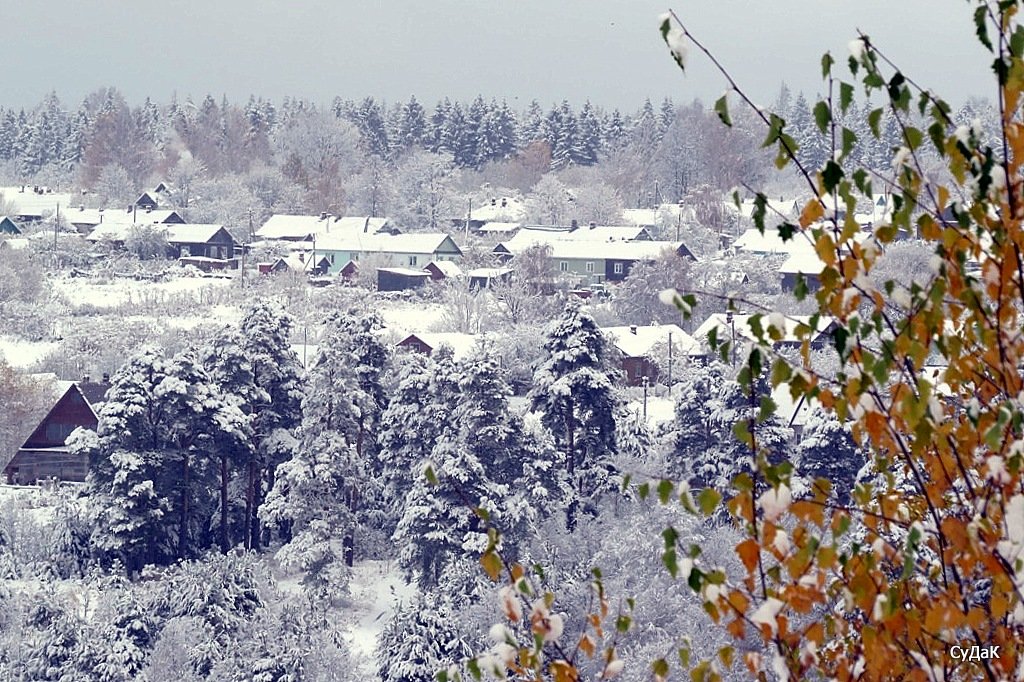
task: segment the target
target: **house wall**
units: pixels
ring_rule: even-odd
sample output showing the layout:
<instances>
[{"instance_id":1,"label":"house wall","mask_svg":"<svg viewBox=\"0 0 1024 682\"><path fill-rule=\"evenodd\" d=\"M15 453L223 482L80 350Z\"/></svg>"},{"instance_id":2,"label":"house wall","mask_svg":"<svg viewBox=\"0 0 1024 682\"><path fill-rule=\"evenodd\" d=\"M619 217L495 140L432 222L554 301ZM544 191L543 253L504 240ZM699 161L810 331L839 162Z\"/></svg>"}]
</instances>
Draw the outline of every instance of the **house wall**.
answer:
<instances>
[{"instance_id":1,"label":"house wall","mask_svg":"<svg viewBox=\"0 0 1024 682\"><path fill-rule=\"evenodd\" d=\"M606 280L606 270L605 259L596 259L552 258L556 275L573 275L581 278L583 284L598 284Z\"/></svg>"},{"instance_id":2,"label":"house wall","mask_svg":"<svg viewBox=\"0 0 1024 682\"><path fill-rule=\"evenodd\" d=\"M439 251L429 254L417 253L342 251L327 249L316 249L318 259L321 255L326 255L331 262L330 274L337 274L350 261L357 261L373 258L375 266L382 267L423 268L431 262L444 260L451 261L456 261L460 254Z\"/></svg>"}]
</instances>

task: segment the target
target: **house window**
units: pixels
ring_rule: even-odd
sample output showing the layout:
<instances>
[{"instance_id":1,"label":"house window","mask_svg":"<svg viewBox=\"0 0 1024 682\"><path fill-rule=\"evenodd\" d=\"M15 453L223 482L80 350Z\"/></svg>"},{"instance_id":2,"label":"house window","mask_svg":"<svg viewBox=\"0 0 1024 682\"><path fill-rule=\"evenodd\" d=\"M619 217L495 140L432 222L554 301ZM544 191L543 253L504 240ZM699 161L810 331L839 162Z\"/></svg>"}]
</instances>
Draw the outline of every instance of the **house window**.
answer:
<instances>
[{"instance_id":1,"label":"house window","mask_svg":"<svg viewBox=\"0 0 1024 682\"><path fill-rule=\"evenodd\" d=\"M329 257L330 263L333 265L335 262L335 254L330 254Z\"/></svg>"},{"instance_id":2,"label":"house window","mask_svg":"<svg viewBox=\"0 0 1024 682\"><path fill-rule=\"evenodd\" d=\"M623 274L624 269L623 264L624 263L618 262L614 264L614 273L617 274Z\"/></svg>"},{"instance_id":3,"label":"house window","mask_svg":"<svg viewBox=\"0 0 1024 682\"><path fill-rule=\"evenodd\" d=\"M413 255L409 257L408 262L409 266L416 266L418 260L417 256Z\"/></svg>"},{"instance_id":4,"label":"house window","mask_svg":"<svg viewBox=\"0 0 1024 682\"><path fill-rule=\"evenodd\" d=\"M561 261L559 267L561 272L568 272L568 262L566 261Z\"/></svg>"},{"instance_id":5,"label":"house window","mask_svg":"<svg viewBox=\"0 0 1024 682\"><path fill-rule=\"evenodd\" d=\"M586 265L586 272L591 273L595 272L594 271L594 262L587 262Z\"/></svg>"}]
</instances>

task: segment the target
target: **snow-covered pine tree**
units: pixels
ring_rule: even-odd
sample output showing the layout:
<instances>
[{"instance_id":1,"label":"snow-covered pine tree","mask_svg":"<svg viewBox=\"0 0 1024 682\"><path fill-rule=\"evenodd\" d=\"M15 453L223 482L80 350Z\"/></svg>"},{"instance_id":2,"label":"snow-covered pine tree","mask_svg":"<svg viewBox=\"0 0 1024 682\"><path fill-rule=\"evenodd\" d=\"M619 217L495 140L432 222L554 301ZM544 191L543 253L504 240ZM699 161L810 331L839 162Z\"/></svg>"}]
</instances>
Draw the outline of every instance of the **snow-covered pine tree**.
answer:
<instances>
[{"instance_id":1,"label":"snow-covered pine tree","mask_svg":"<svg viewBox=\"0 0 1024 682\"><path fill-rule=\"evenodd\" d=\"M203 352L203 362L212 382L218 387L225 400L236 408L245 416L246 428L251 432L257 407L270 401L266 391L256 383L252 364L244 349L245 340L238 328L227 326L217 333ZM232 481L241 479L240 490L245 491L245 477L255 453L252 437L221 444L218 448L220 496L218 532L221 550L226 553L238 539L244 540L245 514L245 499L231 499L229 493Z\"/></svg>"},{"instance_id":2,"label":"snow-covered pine tree","mask_svg":"<svg viewBox=\"0 0 1024 682\"><path fill-rule=\"evenodd\" d=\"M615 415L621 404L621 399L615 385L618 372L612 363L606 340L591 315L583 310L580 300L570 300L560 318L548 326L544 347L546 356L534 373L534 386L529 395L533 408L542 412L544 425L551 431L558 449L565 453L565 474L574 492L573 498L564 501L569 525L573 526L581 504L585 504L608 484L610 459L616 453L615 430Z\"/></svg>"},{"instance_id":3,"label":"snow-covered pine tree","mask_svg":"<svg viewBox=\"0 0 1024 682\"><path fill-rule=\"evenodd\" d=\"M272 487L276 466L288 458L295 443L293 432L301 420L302 382L302 369L298 356L290 345L292 318L279 306L264 299L253 304L246 312L240 324L240 329L244 340L243 349L251 364L256 385L266 393L268 400L255 406L253 424L254 443L256 454L249 466L246 490L245 546L249 548L260 548L261 538L258 510L268 489Z\"/></svg>"},{"instance_id":4,"label":"snow-covered pine tree","mask_svg":"<svg viewBox=\"0 0 1024 682\"><path fill-rule=\"evenodd\" d=\"M497 362L484 351L479 351L461 365L456 402L449 417L450 427L444 429L431 453L429 462L437 478L436 486L422 478L415 480L395 536L404 546L402 561L407 570L417 572L422 585L433 586L447 563L467 550L483 550L486 542L480 520L472 510L479 507L487 510L489 521L501 530L507 550L529 536L534 516L524 492L516 488L524 479L522 424L509 410L508 399L511 392Z\"/></svg>"},{"instance_id":5,"label":"snow-covered pine tree","mask_svg":"<svg viewBox=\"0 0 1024 682\"><path fill-rule=\"evenodd\" d=\"M382 631L377 646L377 670L381 682L432 682L439 671L461 662L471 650L454 629L455 615L443 599L430 592L418 594L409 604L400 607Z\"/></svg>"},{"instance_id":6,"label":"snow-covered pine tree","mask_svg":"<svg viewBox=\"0 0 1024 682\"><path fill-rule=\"evenodd\" d=\"M845 504L849 501L858 473L866 463L864 453L855 443L849 430L833 413L818 409L812 409L809 414L802 431L798 449L798 470L812 485L815 479L824 478L831 482L832 492L840 504Z\"/></svg>"},{"instance_id":7,"label":"snow-covered pine tree","mask_svg":"<svg viewBox=\"0 0 1024 682\"><path fill-rule=\"evenodd\" d=\"M217 455L222 449L233 452L249 450L251 436L250 419L236 406L227 401L204 368L195 350L186 349L170 359L166 366L166 375L153 392L164 417L161 450L165 455L166 469L172 476L177 475L179 525L177 532L177 558L192 557L199 548L210 545L209 520L217 505L218 476Z\"/></svg>"}]
</instances>

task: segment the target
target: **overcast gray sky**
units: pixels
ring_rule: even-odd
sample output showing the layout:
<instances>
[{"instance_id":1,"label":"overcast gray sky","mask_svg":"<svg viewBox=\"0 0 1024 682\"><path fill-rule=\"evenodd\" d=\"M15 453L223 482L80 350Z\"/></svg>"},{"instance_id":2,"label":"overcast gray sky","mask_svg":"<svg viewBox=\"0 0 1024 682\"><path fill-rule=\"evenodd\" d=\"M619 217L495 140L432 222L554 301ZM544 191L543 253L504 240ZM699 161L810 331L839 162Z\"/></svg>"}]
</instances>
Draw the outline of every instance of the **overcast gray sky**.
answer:
<instances>
[{"instance_id":1,"label":"overcast gray sky","mask_svg":"<svg viewBox=\"0 0 1024 682\"><path fill-rule=\"evenodd\" d=\"M604 106L635 109L645 97L710 100L723 92L724 84L707 61L693 55L687 76L679 74L657 32L657 16L671 6L759 100L769 102L782 81L811 95L820 89L819 57L826 49L845 59L847 44L859 26L922 83L933 87L954 103L969 95L989 96L975 85L985 80L989 59L972 36L971 5L961 0L681 0L668 4L663 0L209 0L23 0L1 0L5 64L0 104L27 107L53 89L71 106L97 87L115 85L135 104L147 96L164 103L171 95L244 99L251 93L277 100L287 95L327 102L336 95L351 99L371 95L393 101L414 94L429 105L444 95L465 101L480 93L523 107L534 97L546 104L566 98L578 103L588 98Z\"/></svg>"}]
</instances>

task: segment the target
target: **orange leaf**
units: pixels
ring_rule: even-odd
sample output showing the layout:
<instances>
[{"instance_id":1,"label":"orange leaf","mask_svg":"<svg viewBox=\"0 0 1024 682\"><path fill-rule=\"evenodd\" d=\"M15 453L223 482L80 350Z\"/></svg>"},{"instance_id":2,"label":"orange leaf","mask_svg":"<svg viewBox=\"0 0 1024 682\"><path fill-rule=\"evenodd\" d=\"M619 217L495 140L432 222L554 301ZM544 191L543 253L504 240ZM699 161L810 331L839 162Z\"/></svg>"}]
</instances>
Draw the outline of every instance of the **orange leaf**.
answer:
<instances>
[{"instance_id":1,"label":"orange leaf","mask_svg":"<svg viewBox=\"0 0 1024 682\"><path fill-rule=\"evenodd\" d=\"M752 572L757 565L760 552L760 547L756 540L749 538L736 546L736 551L742 561L748 572Z\"/></svg>"}]
</instances>

